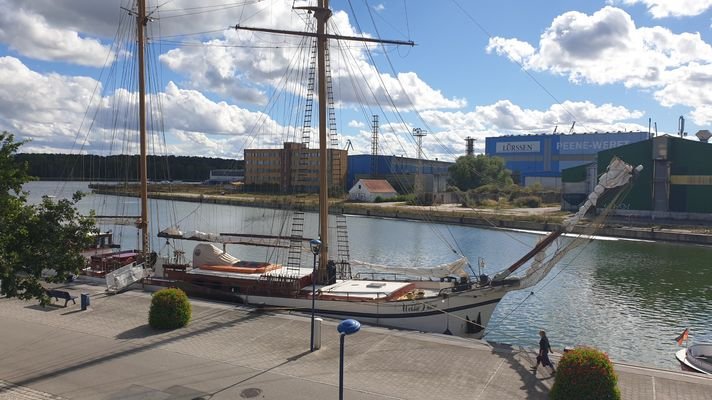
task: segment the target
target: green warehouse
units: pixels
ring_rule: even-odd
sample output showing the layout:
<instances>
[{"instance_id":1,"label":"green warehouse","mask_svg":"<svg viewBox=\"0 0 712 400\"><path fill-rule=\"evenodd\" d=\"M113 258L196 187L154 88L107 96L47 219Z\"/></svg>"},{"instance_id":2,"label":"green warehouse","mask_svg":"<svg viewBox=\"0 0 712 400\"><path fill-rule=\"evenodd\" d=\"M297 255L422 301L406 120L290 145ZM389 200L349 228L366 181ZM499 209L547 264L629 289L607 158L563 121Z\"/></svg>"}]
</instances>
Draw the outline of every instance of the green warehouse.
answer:
<instances>
[{"instance_id":1,"label":"green warehouse","mask_svg":"<svg viewBox=\"0 0 712 400\"><path fill-rule=\"evenodd\" d=\"M709 219L712 215L712 144L684 139L679 137L663 135L646 140L599 152L595 163L562 170L562 208L573 211L582 203L596 182L596 177L605 170L613 157L617 156L632 165L643 165L644 168L628 192L624 194L614 214L622 216L679 219ZM606 198L602 201L599 206L604 206Z\"/></svg>"}]
</instances>

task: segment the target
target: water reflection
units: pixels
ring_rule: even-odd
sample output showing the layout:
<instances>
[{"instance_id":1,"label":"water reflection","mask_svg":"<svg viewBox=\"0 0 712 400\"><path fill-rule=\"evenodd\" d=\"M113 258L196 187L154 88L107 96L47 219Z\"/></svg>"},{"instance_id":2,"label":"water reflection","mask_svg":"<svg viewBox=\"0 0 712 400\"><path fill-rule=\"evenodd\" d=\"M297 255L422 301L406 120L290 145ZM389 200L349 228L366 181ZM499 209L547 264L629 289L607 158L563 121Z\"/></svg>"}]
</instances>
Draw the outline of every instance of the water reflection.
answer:
<instances>
[{"instance_id":1,"label":"water reflection","mask_svg":"<svg viewBox=\"0 0 712 400\"><path fill-rule=\"evenodd\" d=\"M534 288L534 295L521 304L527 293L511 293L499 306L493 320L500 322L490 326L490 340L511 342L531 346L538 328L547 330L552 341L559 341L559 347L566 345L591 345L607 351L616 360L677 369L673 354L678 347L673 339L686 327L690 327L695 342L711 341L712 335L708 321L709 312L712 308L712 270L708 264L712 251L709 247L622 241L594 241L584 248L578 256L568 258L550 274L549 279ZM501 321L510 311L513 315Z\"/></svg>"}]
</instances>

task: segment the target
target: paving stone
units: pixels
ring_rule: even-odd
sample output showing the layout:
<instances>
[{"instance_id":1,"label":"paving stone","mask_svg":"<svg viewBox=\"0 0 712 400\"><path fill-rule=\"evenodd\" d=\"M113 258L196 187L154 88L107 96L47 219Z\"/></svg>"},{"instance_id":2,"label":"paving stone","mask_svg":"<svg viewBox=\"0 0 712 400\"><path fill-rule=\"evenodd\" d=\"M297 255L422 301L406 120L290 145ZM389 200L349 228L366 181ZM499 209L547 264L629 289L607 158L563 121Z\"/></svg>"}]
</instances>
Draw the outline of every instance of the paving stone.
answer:
<instances>
[{"instance_id":1,"label":"paving stone","mask_svg":"<svg viewBox=\"0 0 712 400\"><path fill-rule=\"evenodd\" d=\"M77 306L43 308L30 303L12 299L0 299L0 351L3 357L0 369L0 400L49 399L190 399L209 398L213 400L243 398L280 399L336 398L338 394L339 335L336 331L337 321L325 319L322 328L322 349L309 353L310 319L304 315L261 313L245 307L191 299L194 317L186 328L170 331L154 331L146 324L151 294L135 290L108 297L100 286L77 284L66 289L73 293L90 293L91 309L84 312ZM553 380L545 367L532 374L533 353L531 349L495 348L483 342L453 337L364 326L359 333L346 337L344 390L348 399L546 399ZM712 380L689 374L616 364L623 399L712 399Z\"/></svg>"}]
</instances>

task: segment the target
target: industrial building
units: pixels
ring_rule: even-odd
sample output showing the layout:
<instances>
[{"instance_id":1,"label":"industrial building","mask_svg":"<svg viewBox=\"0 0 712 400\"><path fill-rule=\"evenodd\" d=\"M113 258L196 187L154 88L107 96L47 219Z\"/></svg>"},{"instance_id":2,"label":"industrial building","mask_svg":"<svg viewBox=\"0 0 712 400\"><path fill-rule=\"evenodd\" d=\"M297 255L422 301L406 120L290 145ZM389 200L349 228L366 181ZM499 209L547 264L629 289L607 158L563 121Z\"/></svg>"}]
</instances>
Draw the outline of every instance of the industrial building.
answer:
<instances>
[{"instance_id":1,"label":"industrial building","mask_svg":"<svg viewBox=\"0 0 712 400\"><path fill-rule=\"evenodd\" d=\"M643 165L643 170L636 179L630 191L622 194L623 198L615 211L617 215L678 219L709 220L712 210L712 145L702 141L695 141L673 136L663 135L646 140L599 152L595 163L568 169L562 172L563 189L562 187L563 208L573 209L585 200L587 194L595 184L598 175L604 172L613 157L617 156L632 165ZM598 206L604 206L610 199L603 197Z\"/></svg>"},{"instance_id":2,"label":"industrial building","mask_svg":"<svg viewBox=\"0 0 712 400\"><path fill-rule=\"evenodd\" d=\"M594 162L598 152L615 148L637 142L648 140L651 135L647 132L619 132L614 133L553 134L512 135L486 138L485 151L486 155L500 157L504 159L508 169L512 171L514 180L521 185L528 186L538 183L545 187L558 189L561 185L561 170Z\"/></svg>"},{"instance_id":3,"label":"industrial building","mask_svg":"<svg viewBox=\"0 0 712 400\"><path fill-rule=\"evenodd\" d=\"M245 171L245 184L249 190L268 191L283 193L317 193L319 189L318 173L319 167L319 149L310 149L301 143L285 142L282 149L244 149ZM347 170L347 151L338 149L328 149L329 187L339 192L344 192Z\"/></svg>"},{"instance_id":4,"label":"industrial building","mask_svg":"<svg viewBox=\"0 0 712 400\"><path fill-rule=\"evenodd\" d=\"M351 187L360 179L385 179L400 193L411 193L417 190L430 193L444 192L447 188L448 168L454 163L448 162L393 156L363 154L365 155L352 155L348 157L348 167L347 186Z\"/></svg>"}]
</instances>

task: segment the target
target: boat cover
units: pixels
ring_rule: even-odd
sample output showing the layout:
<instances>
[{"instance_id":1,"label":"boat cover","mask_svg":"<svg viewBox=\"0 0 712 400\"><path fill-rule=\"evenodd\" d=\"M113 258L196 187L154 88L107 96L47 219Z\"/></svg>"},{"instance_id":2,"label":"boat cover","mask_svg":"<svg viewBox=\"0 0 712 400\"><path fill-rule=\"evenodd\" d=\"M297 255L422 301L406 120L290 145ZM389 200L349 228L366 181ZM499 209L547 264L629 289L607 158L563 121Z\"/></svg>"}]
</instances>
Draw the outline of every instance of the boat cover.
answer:
<instances>
[{"instance_id":1,"label":"boat cover","mask_svg":"<svg viewBox=\"0 0 712 400\"><path fill-rule=\"evenodd\" d=\"M196 267L207 265L218 265L223 266L228 265L232 265L238 262L239 260L228 253L210 243L200 243L195 246L193 253L193 265Z\"/></svg>"}]
</instances>

